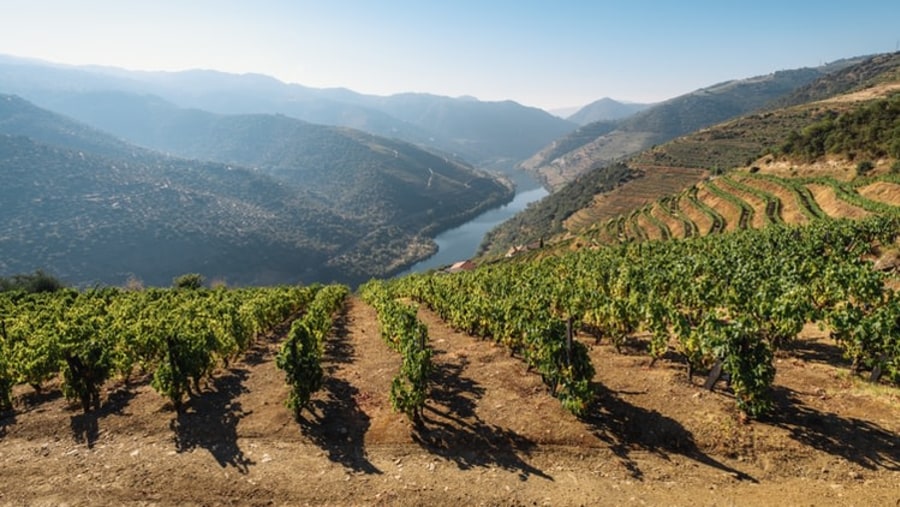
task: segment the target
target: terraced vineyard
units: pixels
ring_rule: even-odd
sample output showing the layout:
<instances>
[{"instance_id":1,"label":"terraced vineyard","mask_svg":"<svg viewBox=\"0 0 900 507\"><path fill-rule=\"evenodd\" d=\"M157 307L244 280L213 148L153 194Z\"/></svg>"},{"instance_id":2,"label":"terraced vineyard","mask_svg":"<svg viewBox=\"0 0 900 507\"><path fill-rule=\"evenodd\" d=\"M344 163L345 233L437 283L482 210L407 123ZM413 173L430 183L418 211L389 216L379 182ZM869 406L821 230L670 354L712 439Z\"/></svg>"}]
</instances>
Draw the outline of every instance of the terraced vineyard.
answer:
<instances>
[{"instance_id":1,"label":"terraced vineyard","mask_svg":"<svg viewBox=\"0 0 900 507\"><path fill-rule=\"evenodd\" d=\"M704 170L669 167L638 167L643 176L628 181L610 192L596 196L592 205L577 212L567 219L565 223L565 228L570 231L578 231L597 223L602 223L624 213L628 213L644 205L652 203L660 197L666 195L676 193L700 181L708 173Z\"/></svg>"},{"instance_id":2,"label":"terraced vineyard","mask_svg":"<svg viewBox=\"0 0 900 507\"><path fill-rule=\"evenodd\" d=\"M610 193L596 198L592 206L573 215L566 224L570 234L586 238L590 244L607 244L637 240L681 238L753 228L760 228L773 224L804 225L823 218L839 218L860 219L876 214L900 214L900 183L895 175L887 174L843 181L830 177L787 177L741 170L717 177L709 177L673 194L651 201L648 196L660 192L664 185L677 186L689 180L690 169L667 168L665 172L636 179ZM680 180L672 175L682 175Z\"/></svg>"}]
</instances>

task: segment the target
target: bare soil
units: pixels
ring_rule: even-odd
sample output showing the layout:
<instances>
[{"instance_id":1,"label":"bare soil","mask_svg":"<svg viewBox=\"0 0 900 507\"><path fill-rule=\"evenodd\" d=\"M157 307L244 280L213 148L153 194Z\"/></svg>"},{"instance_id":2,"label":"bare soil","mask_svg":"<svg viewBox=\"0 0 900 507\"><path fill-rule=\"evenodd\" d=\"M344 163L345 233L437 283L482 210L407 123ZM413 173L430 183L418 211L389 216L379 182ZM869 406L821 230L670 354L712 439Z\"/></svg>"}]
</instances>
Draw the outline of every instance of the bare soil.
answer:
<instances>
[{"instance_id":1,"label":"bare soil","mask_svg":"<svg viewBox=\"0 0 900 507\"><path fill-rule=\"evenodd\" d=\"M327 382L302 422L295 421L283 404L288 390L273 361L280 335L260 342L241 362L219 372L201 394L190 399L185 412L178 416L145 382L107 385L102 410L84 415L51 388L40 396L27 387L16 388L17 410L0 418L0 505L777 505L900 505L900 393L896 388L869 384L850 375L833 342L812 325L790 349L779 353L774 394L777 408L767 421L744 421L724 384L704 391L699 378L689 383L678 357L665 358L651 367L639 339L623 354L589 340L599 394L598 407L582 420L563 411L537 378L502 348L451 330L430 312L419 310L435 350L434 382L423 422L416 426L391 410L387 394L400 359L382 343L374 310L352 297L326 348Z\"/></svg>"},{"instance_id":2,"label":"bare soil","mask_svg":"<svg viewBox=\"0 0 900 507\"><path fill-rule=\"evenodd\" d=\"M858 189L859 194L869 199L892 205L897 205L900 201L900 184L884 181L880 181L865 186Z\"/></svg>"},{"instance_id":3,"label":"bare soil","mask_svg":"<svg viewBox=\"0 0 900 507\"><path fill-rule=\"evenodd\" d=\"M699 182L708 172L697 169L651 166L641 166L644 174L640 177L627 181L609 192L595 195L591 205L576 212L563 223L567 231L575 233L581 232L595 224L602 223L650 203L662 197L677 193Z\"/></svg>"},{"instance_id":4,"label":"bare soil","mask_svg":"<svg viewBox=\"0 0 900 507\"><path fill-rule=\"evenodd\" d=\"M834 188L828 185L816 184L809 184L805 186L811 191L813 197L823 211L831 217L836 218L843 218L860 219L872 215L868 211L845 201L841 200L834 191Z\"/></svg>"}]
</instances>

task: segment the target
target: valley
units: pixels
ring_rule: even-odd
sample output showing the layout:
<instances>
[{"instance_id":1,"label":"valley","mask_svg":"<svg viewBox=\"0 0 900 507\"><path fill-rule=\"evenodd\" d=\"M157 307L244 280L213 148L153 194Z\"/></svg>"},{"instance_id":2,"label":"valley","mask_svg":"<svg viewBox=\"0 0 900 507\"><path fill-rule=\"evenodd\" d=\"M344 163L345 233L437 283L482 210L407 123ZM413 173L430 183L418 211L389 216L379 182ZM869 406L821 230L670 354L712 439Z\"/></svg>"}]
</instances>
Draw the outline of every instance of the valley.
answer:
<instances>
[{"instance_id":1,"label":"valley","mask_svg":"<svg viewBox=\"0 0 900 507\"><path fill-rule=\"evenodd\" d=\"M594 121L610 101L597 101L566 121L514 103L413 94L377 97L339 89L310 89L259 76L200 71L153 73L42 66L0 59L0 93L0 127L0 466L5 472L0 504L97 504L526 505L659 504L674 505L892 505L900 503L900 389L900 53L886 53L721 83ZM469 258L467 269L445 274L432 269ZM63 284L26 283L45 279L44 268ZM61 76L81 87L58 87Z\"/></svg>"}]
</instances>

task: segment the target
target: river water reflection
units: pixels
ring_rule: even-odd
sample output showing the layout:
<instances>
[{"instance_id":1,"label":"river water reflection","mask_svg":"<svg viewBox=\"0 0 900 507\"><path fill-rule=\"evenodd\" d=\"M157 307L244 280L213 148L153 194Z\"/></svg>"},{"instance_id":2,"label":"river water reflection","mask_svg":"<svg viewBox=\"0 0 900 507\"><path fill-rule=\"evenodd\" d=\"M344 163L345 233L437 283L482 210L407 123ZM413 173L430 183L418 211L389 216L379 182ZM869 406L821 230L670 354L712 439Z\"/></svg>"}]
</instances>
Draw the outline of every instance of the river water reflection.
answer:
<instances>
[{"instance_id":1,"label":"river water reflection","mask_svg":"<svg viewBox=\"0 0 900 507\"><path fill-rule=\"evenodd\" d=\"M475 253L483 238L487 232L526 208L528 204L539 200L549 193L542 186L517 193L513 200L506 205L487 211L462 225L439 234L435 239L439 249L437 253L430 257L417 263L397 276L402 276L452 264L459 261L471 258Z\"/></svg>"}]
</instances>

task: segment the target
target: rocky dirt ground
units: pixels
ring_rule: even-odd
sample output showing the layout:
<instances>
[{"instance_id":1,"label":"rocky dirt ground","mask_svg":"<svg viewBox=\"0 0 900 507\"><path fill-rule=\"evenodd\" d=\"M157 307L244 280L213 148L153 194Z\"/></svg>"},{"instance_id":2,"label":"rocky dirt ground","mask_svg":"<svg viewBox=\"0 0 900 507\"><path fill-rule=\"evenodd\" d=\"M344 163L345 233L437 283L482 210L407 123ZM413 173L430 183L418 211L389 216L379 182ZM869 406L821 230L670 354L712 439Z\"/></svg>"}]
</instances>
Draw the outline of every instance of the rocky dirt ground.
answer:
<instances>
[{"instance_id":1,"label":"rocky dirt ground","mask_svg":"<svg viewBox=\"0 0 900 507\"><path fill-rule=\"evenodd\" d=\"M218 372L199 397L192 398L185 413L178 415L144 382L108 385L101 411L84 415L51 387L39 396L28 387L17 388L17 410L0 418L0 505L769 505L825 505L900 506L900 389L866 383L850 375L834 344L819 330L810 326L794 347L778 354L774 414L764 421L743 421L723 384L711 393L686 380L684 367L674 357L653 364L639 352L618 354L605 344L591 346L600 398L596 410L584 420L567 414L520 361L492 344L453 331L425 309L419 314L430 330L437 368L424 422L417 427L389 408L388 391L400 359L381 342L374 310L352 297L327 348L327 382L304 421L296 422L283 404L288 389L273 362L279 336L260 342L244 360Z\"/></svg>"}]
</instances>

